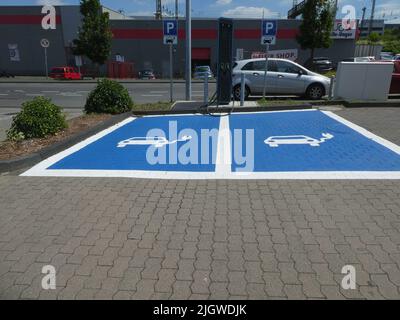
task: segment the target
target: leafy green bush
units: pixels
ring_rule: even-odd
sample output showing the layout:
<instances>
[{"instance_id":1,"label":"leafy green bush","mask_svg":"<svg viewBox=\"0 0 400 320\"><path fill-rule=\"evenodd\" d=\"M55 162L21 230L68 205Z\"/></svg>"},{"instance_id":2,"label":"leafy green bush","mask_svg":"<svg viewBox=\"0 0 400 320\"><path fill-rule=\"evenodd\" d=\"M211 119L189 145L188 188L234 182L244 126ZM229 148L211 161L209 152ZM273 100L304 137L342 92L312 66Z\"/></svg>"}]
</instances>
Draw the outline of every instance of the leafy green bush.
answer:
<instances>
[{"instance_id":1,"label":"leafy green bush","mask_svg":"<svg viewBox=\"0 0 400 320\"><path fill-rule=\"evenodd\" d=\"M13 119L11 127L7 132L7 138L10 140L17 141L32 138L41 138L49 135L53 135L67 127L66 119L60 108L51 102L51 100L43 97L37 97L22 104L22 109Z\"/></svg>"},{"instance_id":2,"label":"leafy green bush","mask_svg":"<svg viewBox=\"0 0 400 320\"><path fill-rule=\"evenodd\" d=\"M117 114L127 112L131 110L133 106L133 102L126 88L125 88L118 82L107 79L100 79L97 86L89 95L85 105L85 109L86 113L102 113Z\"/></svg>"}]
</instances>

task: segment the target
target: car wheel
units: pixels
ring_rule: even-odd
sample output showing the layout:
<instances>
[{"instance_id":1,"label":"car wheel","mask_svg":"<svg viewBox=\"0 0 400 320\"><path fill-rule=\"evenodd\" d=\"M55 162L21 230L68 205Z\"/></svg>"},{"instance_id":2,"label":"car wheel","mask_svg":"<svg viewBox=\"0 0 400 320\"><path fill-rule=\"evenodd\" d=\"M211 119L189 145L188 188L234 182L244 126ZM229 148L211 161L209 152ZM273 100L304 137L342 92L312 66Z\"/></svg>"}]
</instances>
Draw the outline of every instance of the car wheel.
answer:
<instances>
[{"instance_id":1,"label":"car wheel","mask_svg":"<svg viewBox=\"0 0 400 320\"><path fill-rule=\"evenodd\" d=\"M239 84L235 86L233 90L234 99L237 101L240 101L241 99L241 85ZM245 87L245 95L244 100L247 100L250 94L250 91L248 87L246 85Z\"/></svg>"},{"instance_id":2,"label":"car wheel","mask_svg":"<svg viewBox=\"0 0 400 320\"><path fill-rule=\"evenodd\" d=\"M325 91L324 87L320 84L311 84L307 89L306 94L307 98L311 99L312 100L318 100L320 99L325 95Z\"/></svg>"}]
</instances>

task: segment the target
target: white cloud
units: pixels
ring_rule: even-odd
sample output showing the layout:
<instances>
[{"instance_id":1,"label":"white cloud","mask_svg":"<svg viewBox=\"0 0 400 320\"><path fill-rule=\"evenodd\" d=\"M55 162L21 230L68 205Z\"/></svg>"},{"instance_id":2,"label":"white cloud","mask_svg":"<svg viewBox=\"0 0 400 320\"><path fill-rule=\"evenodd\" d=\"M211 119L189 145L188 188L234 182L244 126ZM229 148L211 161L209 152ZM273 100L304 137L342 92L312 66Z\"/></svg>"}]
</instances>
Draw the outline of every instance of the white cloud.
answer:
<instances>
[{"instance_id":1,"label":"white cloud","mask_svg":"<svg viewBox=\"0 0 400 320\"><path fill-rule=\"evenodd\" d=\"M397 0L395 1L390 1L380 4L376 6L376 10L375 17L380 18L384 13L386 18L388 18L391 16L395 17L399 17L400 15L400 2Z\"/></svg>"},{"instance_id":2,"label":"white cloud","mask_svg":"<svg viewBox=\"0 0 400 320\"><path fill-rule=\"evenodd\" d=\"M127 15L130 16L154 16L154 12L148 11L137 11L135 12L131 12Z\"/></svg>"},{"instance_id":3,"label":"white cloud","mask_svg":"<svg viewBox=\"0 0 400 320\"><path fill-rule=\"evenodd\" d=\"M232 0L217 0L216 3L216 5L226 5L231 4Z\"/></svg>"},{"instance_id":4,"label":"white cloud","mask_svg":"<svg viewBox=\"0 0 400 320\"><path fill-rule=\"evenodd\" d=\"M66 4L62 1L64 0L38 0L36 1L37 5L48 5L57 6L64 5Z\"/></svg>"},{"instance_id":5,"label":"white cloud","mask_svg":"<svg viewBox=\"0 0 400 320\"><path fill-rule=\"evenodd\" d=\"M266 8L260 7L252 7L238 6L238 7L226 10L223 12L223 16L229 17L242 18L262 18L263 16L263 11L264 13L264 17L267 18L278 17L279 13L278 12L274 12Z\"/></svg>"}]
</instances>

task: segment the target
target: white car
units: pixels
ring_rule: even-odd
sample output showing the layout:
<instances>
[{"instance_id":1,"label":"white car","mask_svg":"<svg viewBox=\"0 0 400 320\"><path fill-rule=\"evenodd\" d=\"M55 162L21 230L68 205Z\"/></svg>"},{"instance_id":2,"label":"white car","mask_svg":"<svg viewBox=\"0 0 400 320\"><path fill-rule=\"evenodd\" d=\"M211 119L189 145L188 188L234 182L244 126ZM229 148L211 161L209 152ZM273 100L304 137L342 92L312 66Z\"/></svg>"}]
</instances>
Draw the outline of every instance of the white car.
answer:
<instances>
[{"instance_id":1,"label":"white car","mask_svg":"<svg viewBox=\"0 0 400 320\"><path fill-rule=\"evenodd\" d=\"M263 142L271 147L277 147L280 145L291 145L295 144L298 145L302 144L309 145L313 147L318 147L321 143L325 142L325 141L333 138L333 135L326 133L322 133L323 138L319 139L319 140L308 136L302 135L279 136L272 136L268 138Z\"/></svg>"},{"instance_id":2,"label":"white car","mask_svg":"<svg viewBox=\"0 0 400 320\"><path fill-rule=\"evenodd\" d=\"M296 63L290 60L284 59L268 58L268 68L266 84L266 93L269 95L290 95L305 96L312 100L318 100L329 93L330 83L330 78L311 71ZM235 100L240 100L241 92L241 74L245 74L245 98L247 99L249 95L259 95L263 94L265 69L265 58L255 59L242 60L235 62L233 69L233 91Z\"/></svg>"}]
</instances>

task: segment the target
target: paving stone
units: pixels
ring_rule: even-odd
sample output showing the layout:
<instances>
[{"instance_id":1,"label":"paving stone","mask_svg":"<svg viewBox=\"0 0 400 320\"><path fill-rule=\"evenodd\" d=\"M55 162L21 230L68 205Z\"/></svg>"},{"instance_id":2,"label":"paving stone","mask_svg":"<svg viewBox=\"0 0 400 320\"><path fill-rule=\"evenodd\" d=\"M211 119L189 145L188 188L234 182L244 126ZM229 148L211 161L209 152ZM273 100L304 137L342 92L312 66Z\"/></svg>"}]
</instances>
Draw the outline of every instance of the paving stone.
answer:
<instances>
[{"instance_id":1,"label":"paving stone","mask_svg":"<svg viewBox=\"0 0 400 320\"><path fill-rule=\"evenodd\" d=\"M372 282L377 286L380 293L385 299L396 299L396 300L400 298L400 293L398 289L393 283L389 281L388 276L385 274L372 274L371 277Z\"/></svg>"},{"instance_id":2,"label":"paving stone","mask_svg":"<svg viewBox=\"0 0 400 320\"><path fill-rule=\"evenodd\" d=\"M212 282L209 287L210 293L210 299L215 300L224 300L228 299L229 295L228 288L227 290L228 284L228 282Z\"/></svg>"},{"instance_id":3,"label":"paving stone","mask_svg":"<svg viewBox=\"0 0 400 320\"><path fill-rule=\"evenodd\" d=\"M246 287L246 285L245 272L231 271L228 274L229 283L228 288L229 293L232 295L243 295L247 296Z\"/></svg>"},{"instance_id":4,"label":"paving stone","mask_svg":"<svg viewBox=\"0 0 400 320\"><path fill-rule=\"evenodd\" d=\"M396 180L327 180L293 181L286 180L188 181L102 178L31 178L6 175L0 177L0 297L22 299L263 299L309 298L316 299L398 299L400 295L400 246L399 197L400 183ZM378 113L362 108L358 110L344 110L339 113L396 143L400 143L400 132L396 133L400 115L384 108ZM57 289L44 291L41 287L41 269L46 263L56 267ZM343 266L351 264L356 268L357 290L345 290L340 286ZM384 118L386 125L374 125ZM391 127L386 122L397 123Z\"/></svg>"},{"instance_id":5,"label":"paving stone","mask_svg":"<svg viewBox=\"0 0 400 320\"><path fill-rule=\"evenodd\" d=\"M171 299L174 300L184 300L188 299L191 295L191 290L190 288L192 281L185 281L177 280L179 281L175 281L173 285L173 294L171 295Z\"/></svg>"},{"instance_id":6,"label":"paving stone","mask_svg":"<svg viewBox=\"0 0 400 320\"><path fill-rule=\"evenodd\" d=\"M283 289L288 299L294 299L298 300L302 299L306 299L306 297L302 289L302 285L286 284Z\"/></svg>"}]
</instances>

